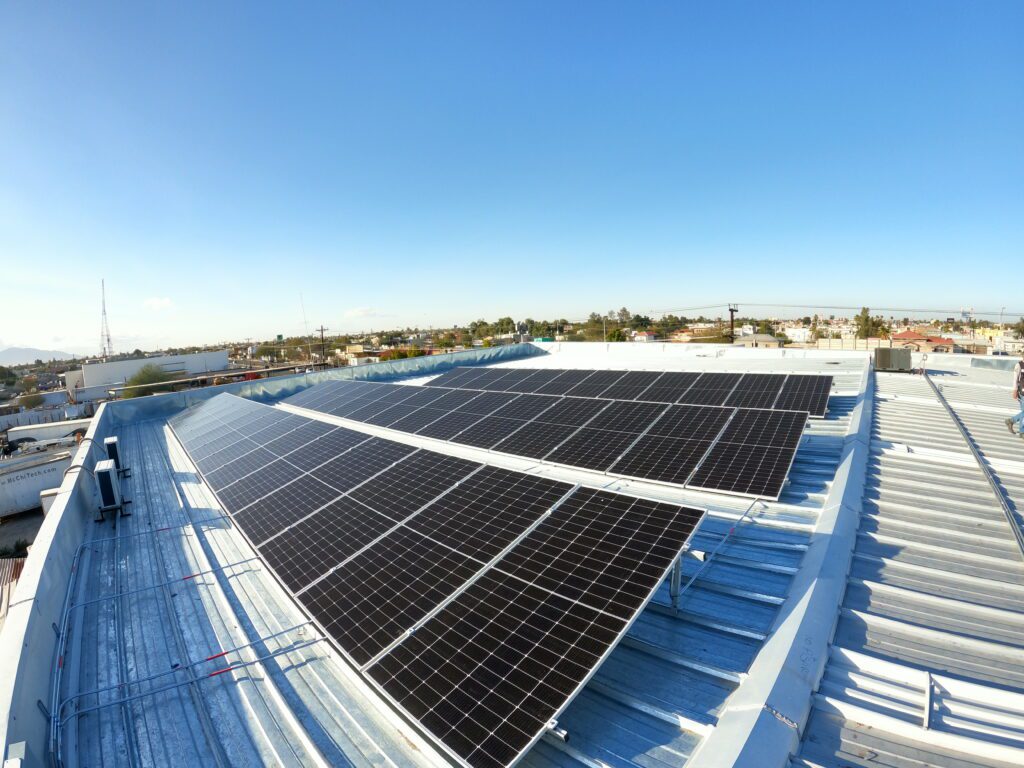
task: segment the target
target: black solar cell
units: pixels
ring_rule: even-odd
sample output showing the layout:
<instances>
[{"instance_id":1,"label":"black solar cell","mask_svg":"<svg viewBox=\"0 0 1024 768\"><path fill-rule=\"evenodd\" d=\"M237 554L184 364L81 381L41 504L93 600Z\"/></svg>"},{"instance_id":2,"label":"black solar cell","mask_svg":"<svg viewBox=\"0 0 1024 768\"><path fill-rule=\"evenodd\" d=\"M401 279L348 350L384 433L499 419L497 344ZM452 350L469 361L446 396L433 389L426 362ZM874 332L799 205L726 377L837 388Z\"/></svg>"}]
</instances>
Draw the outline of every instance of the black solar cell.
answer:
<instances>
[{"instance_id":1,"label":"black solar cell","mask_svg":"<svg viewBox=\"0 0 1024 768\"><path fill-rule=\"evenodd\" d=\"M496 411L492 415L505 418L529 420L539 415L559 401L559 397L527 394L522 394Z\"/></svg>"},{"instance_id":2,"label":"black solar cell","mask_svg":"<svg viewBox=\"0 0 1024 768\"><path fill-rule=\"evenodd\" d=\"M489 416L482 419L451 438L451 442L482 448L490 448L522 427L529 422L519 419L511 419Z\"/></svg>"},{"instance_id":3,"label":"black solar cell","mask_svg":"<svg viewBox=\"0 0 1024 768\"><path fill-rule=\"evenodd\" d=\"M282 458L278 459L256 473L217 490L217 496L228 513L236 513L257 500L299 477L304 472Z\"/></svg>"},{"instance_id":4,"label":"black solar cell","mask_svg":"<svg viewBox=\"0 0 1024 768\"><path fill-rule=\"evenodd\" d=\"M463 553L484 562L496 556L572 488L572 485L494 467L485 467L413 517L407 524L412 529Z\"/></svg>"},{"instance_id":5,"label":"black solar cell","mask_svg":"<svg viewBox=\"0 0 1024 768\"><path fill-rule=\"evenodd\" d=\"M414 447L377 438L372 439L340 455L321 466L311 471L312 475L341 493L349 490L416 451Z\"/></svg>"},{"instance_id":6,"label":"black solar cell","mask_svg":"<svg viewBox=\"0 0 1024 768\"><path fill-rule=\"evenodd\" d=\"M445 414L435 421L416 431L416 435L444 440L448 440L479 421L484 417L479 414L470 412L454 411Z\"/></svg>"},{"instance_id":7,"label":"black solar cell","mask_svg":"<svg viewBox=\"0 0 1024 768\"><path fill-rule=\"evenodd\" d=\"M340 497L314 514L280 533L259 547L260 554L292 592L296 592L320 577L394 526L395 522L347 497Z\"/></svg>"},{"instance_id":8,"label":"black solar cell","mask_svg":"<svg viewBox=\"0 0 1024 768\"><path fill-rule=\"evenodd\" d=\"M743 374L733 373L704 373L677 399L678 403L702 405L723 405L741 379Z\"/></svg>"},{"instance_id":9,"label":"black solar cell","mask_svg":"<svg viewBox=\"0 0 1024 768\"><path fill-rule=\"evenodd\" d=\"M806 375L790 375L783 386L779 395L772 407L785 410L804 410L816 417L824 417L827 410L828 399L832 383L832 376Z\"/></svg>"},{"instance_id":10,"label":"black solar cell","mask_svg":"<svg viewBox=\"0 0 1024 768\"><path fill-rule=\"evenodd\" d=\"M564 370L560 375L548 382L543 384L532 391L540 394L545 394L562 395L589 377L595 371L591 370Z\"/></svg>"},{"instance_id":11,"label":"black solar cell","mask_svg":"<svg viewBox=\"0 0 1024 768\"><path fill-rule=\"evenodd\" d=\"M356 446L365 443L371 439L368 435L343 428L337 428L324 436L308 443L300 450L294 451L286 455L286 461L304 471L310 470L325 463L331 459Z\"/></svg>"},{"instance_id":12,"label":"black solar cell","mask_svg":"<svg viewBox=\"0 0 1024 768\"><path fill-rule=\"evenodd\" d=\"M645 399L640 396L662 376L662 372L650 371L630 371L600 394L603 398L624 400Z\"/></svg>"},{"instance_id":13,"label":"black solar cell","mask_svg":"<svg viewBox=\"0 0 1024 768\"><path fill-rule=\"evenodd\" d=\"M420 451L352 491L349 495L395 521L399 521L426 505L481 466L477 463L429 451Z\"/></svg>"},{"instance_id":14,"label":"black solar cell","mask_svg":"<svg viewBox=\"0 0 1024 768\"><path fill-rule=\"evenodd\" d=\"M747 408L771 408L777 397L781 388L787 377L783 374L745 374L727 399L724 404L728 406Z\"/></svg>"},{"instance_id":15,"label":"black solar cell","mask_svg":"<svg viewBox=\"0 0 1024 768\"><path fill-rule=\"evenodd\" d=\"M528 423L517 431L493 446L493 450L518 456L540 459L549 453L559 444L568 438L577 431L580 427L570 425L545 423L536 420Z\"/></svg>"},{"instance_id":16,"label":"black solar cell","mask_svg":"<svg viewBox=\"0 0 1024 768\"><path fill-rule=\"evenodd\" d=\"M450 596L476 574L480 567L478 563L463 555L400 526L395 530L301 593L301 600L324 628L359 665L365 664L428 614L431 609Z\"/></svg>"},{"instance_id":17,"label":"black solar cell","mask_svg":"<svg viewBox=\"0 0 1024 768\"><path fill-rule=\"evenodd\" d=\"M582 426L612 402L605 400L570 398L564 398L550 408L546 410L536 417L535 422L567 425L574 426Z\"/></svg>"},{"instance_id":18,"label":"black solar cell","mask_svg":"<svg viewBox=\"0 0 1024 768\"><path fill-rule=\"evenodd\" d=\"M696 372L664 372L662 376L640 395L636 398L645 401L675 403L701 375Z\"/></svg>"},{"instance_id":19,"label":"black solar cell","mask_svg":"<svg viewBox=\"0 0 1024 768\"><path fill-rule=\"evenodd\" d=\"M583 427L544 457L548 461L581 468L605 471L637 440L638 433L620 432Z\"/></svg>"},{"instance_id":20,"label":"black solar cell","mask_svg":"<svg viewBox=\"0 0 1024 768\"><path fill-rule=\"evenodd\" d=\"M310 514L339 496L339 491L308 475L303 476L256 501L234 515L234 522L248 537L256 545L281 531L293 523Z\"/></svg>"}]
</instances>

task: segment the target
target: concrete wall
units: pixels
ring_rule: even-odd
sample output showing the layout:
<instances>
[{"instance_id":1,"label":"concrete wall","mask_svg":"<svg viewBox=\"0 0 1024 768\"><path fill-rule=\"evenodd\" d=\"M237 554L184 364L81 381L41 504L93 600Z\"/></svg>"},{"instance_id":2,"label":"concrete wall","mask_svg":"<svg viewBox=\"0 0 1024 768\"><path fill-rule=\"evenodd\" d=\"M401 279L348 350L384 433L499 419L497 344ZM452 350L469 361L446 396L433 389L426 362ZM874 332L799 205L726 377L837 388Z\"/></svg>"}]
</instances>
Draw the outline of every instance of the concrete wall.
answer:
<instances>
[{"instance_id":1,"label":"concrete wall","mask_svg":"<svg viewBox=\"0 0 1024 768\"><path fill-rule=\"evenodd\" d=\"M145 365L156 365L166 372L180 378L209 372L225 370L228 366L228 350L218 350L184 355L168 356L87 364L83 365L83 387L105 386L123 383Z\"/></svg>"}]
</instances>

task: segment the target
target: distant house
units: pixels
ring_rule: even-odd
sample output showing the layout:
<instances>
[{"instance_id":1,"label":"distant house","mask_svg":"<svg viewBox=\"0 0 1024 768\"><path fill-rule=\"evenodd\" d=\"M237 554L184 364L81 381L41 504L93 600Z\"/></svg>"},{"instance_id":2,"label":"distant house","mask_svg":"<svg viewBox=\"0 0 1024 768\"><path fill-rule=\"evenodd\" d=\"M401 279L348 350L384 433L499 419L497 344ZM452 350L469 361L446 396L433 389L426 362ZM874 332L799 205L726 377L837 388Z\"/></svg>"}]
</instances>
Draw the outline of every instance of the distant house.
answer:
<instances>
[{"instance_id":1,"label":"distant house","mask_svg":"<svg viewBox=\"0 0 1024 768\"><path fill-rule=\"evenodd\" d=\"M657 340L657 334L647 331L638 331L633 336L633 342L649 342Z\"/></svg>"},{"instance_id":2,"label":"distant house","mask_svg":"<svg viewBox=\"0 0 1024 768\"><path fill-rule=\"evenodd\" d=\"M927 352L951 353L957 351L957 345L953 339L936 336L927 336L911 329L891 336L890 341L893 347L909 348L914 351Z\"/></svg>"},{"instance_id":3,"label":"distant house","mask_svg":"<svg viewBox=\"0 0 1024 768\"><path fill-rule=\"evenodd\" d=\"M769 334L757 333L746 336L742 336L734 340L734 344L750 348L780 348L784 346L783 341Z\"/></svg>"}]
</instances>

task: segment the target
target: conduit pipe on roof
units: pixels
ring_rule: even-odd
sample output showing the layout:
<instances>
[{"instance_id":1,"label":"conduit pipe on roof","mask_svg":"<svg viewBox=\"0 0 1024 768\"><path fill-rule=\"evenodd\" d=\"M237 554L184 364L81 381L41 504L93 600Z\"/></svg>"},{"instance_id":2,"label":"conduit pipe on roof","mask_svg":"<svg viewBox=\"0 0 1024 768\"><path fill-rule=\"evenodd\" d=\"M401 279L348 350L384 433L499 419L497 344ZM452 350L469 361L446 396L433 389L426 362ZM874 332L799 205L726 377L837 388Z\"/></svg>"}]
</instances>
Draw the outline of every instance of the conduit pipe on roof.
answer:
<instances>
[{"instance_id":1,"label":"conduit pipe on roof","mask_svg":"<svg viewBox=\"0 0 1024 768\"><path fill-rule=\"evenodd\" d=\"M953 420L989 484L1009 524L1021 555L1024 560L1024 534L1017 522L1015 516L1004 491L992 471L987 460L981 452L972 436L955 411L946 399L937 385L933 381L924 368L923 375L938 399Z\"/></svg>"}]
</instances>

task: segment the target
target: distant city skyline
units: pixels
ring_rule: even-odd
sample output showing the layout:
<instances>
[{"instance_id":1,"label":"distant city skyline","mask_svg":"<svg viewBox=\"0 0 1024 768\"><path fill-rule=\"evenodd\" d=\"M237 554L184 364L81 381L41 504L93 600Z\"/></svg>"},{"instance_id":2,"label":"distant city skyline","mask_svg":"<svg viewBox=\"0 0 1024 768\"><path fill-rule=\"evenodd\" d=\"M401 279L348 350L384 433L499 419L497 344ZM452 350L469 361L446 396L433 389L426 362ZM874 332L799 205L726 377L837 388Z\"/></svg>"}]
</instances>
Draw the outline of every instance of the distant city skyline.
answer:
<instances>
[{"instance_id":1,"label":"distant city skyline","mask_svg":"<svg viewBox=\"0 0 1024 768\"><path fill-rule=\"evenodd\" d=\"M870 3L586 4L472 4L440 2L423 5L309 4L300 15L250 3L240 8L192 3L170 6L8 4L0 12L0 344L96 354L100 345L100 278L105 278L113 346L120 351L298 334L324 324L334 333L380 328L446 326L502 316L575 319L624 305L641 312L733 301L760 303L935 307L1024 310L1018 275L1024 258L1024 68L1024 3Z\"/></svg>"}]
</instances>

